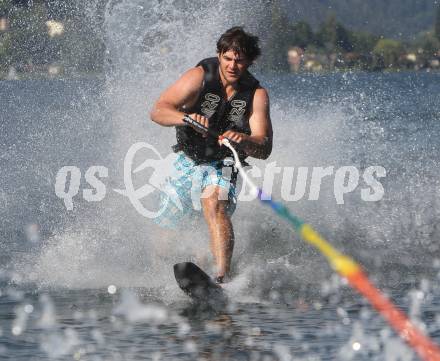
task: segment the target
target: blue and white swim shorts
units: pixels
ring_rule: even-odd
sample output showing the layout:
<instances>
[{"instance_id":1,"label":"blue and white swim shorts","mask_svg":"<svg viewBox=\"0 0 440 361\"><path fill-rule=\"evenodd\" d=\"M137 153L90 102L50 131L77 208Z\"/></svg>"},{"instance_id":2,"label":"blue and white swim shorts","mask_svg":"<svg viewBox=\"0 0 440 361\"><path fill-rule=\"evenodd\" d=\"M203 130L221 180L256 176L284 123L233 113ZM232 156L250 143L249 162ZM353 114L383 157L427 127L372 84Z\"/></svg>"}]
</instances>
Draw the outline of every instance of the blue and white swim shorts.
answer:
<instances>
[{"instance_id":1,"label":"blue and white swim shorts","mask_svg":"<svg viewBox=\"0 0 440 361\"><path fill-rule=\"evenodd\" d=\"M155 219L155 223L163 227L171 228L175 228L184 221L189 221L201 212L201 204L200 199L205 188L211 185L218 186L226 191L222 195L227 202L227 211L230 216L235 210L237 201L236 192L237 171L231 163L227 165L227 161L215 161L207 163L197 164L183 152L178 152L170 170L165 182L161 187L160 204L160 211Z\"/></svg>"}]
</instances>

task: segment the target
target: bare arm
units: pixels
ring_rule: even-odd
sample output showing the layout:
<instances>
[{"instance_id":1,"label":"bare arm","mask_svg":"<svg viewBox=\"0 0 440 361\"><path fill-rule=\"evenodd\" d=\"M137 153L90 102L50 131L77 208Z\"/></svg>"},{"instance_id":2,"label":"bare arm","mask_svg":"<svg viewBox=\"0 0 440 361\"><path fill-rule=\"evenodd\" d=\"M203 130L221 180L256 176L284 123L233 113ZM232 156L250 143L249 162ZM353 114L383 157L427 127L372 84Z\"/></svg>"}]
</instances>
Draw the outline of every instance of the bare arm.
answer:
<instances>
[{"instance_id":1,"label":"bare arm","mask_svg":"<svg viewBox=\"0 0 440 361\"><path fill-rule=\"evenodd\" d=\"M224 136L240 144L246 153L250 156L255 158L264 159L268 158L272 150L273 131L270 116L270 112L269 97L267 92L263 87L256 90L254 97L251 115L249 119L249 123L251 131L251 135L230 131L225 132Z\"/></svg>"},{"instance_id":2,"label":"bare arm","mask_svg":"<svg viewBox=\"0 0 440 361\"><path fill-rule=\"evenodd\" d=\"M193 103L196 99L202 86L204 73L203 69L200 67L190 69L186 72L172 85L162 93L154 105L151 111L150 116L153 121L163 126L175 126L184 125L182 119L184 115L183 108Z\"/></svg>"}]
</instances>

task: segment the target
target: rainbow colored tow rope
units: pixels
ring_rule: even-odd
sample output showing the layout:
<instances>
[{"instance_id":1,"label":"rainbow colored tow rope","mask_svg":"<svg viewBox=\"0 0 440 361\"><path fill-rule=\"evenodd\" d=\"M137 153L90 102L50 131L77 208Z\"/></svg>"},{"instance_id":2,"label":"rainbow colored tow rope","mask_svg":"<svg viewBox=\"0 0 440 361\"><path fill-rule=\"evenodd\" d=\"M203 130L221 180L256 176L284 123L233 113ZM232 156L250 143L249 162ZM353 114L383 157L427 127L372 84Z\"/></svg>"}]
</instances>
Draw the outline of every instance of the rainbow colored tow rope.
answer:
<instances>
[{"instance_id":1,"label":"rainbow colored tow rope","mask_svg":"<svg viewBox=\"0 0 440 361\"><path fill-rule=\"evenodd\" d=\"M416 327L412 323L406 315L400 310L381 292L372 283L359 265L354 260L338 251L315 231L312 227L291 213L284 205L265 196L261 189L258 188L249 177L243 168L236 151L227 138L220 136L212 131L207 129L186 115L184 121L208 132L210 135L218 137L221 142L232 151L236 166L245 183L249 185L252 191L258 198L261 202L267 204L279 215L287 220L304 240L313 246L326 257L332 268L348 281L350 285L368 300L374 308L378 311L400 336L404 340L418 353L422 360L429 361L440 361L440 349L429 337L425 335Z\"/></svg>"}]
</instances>

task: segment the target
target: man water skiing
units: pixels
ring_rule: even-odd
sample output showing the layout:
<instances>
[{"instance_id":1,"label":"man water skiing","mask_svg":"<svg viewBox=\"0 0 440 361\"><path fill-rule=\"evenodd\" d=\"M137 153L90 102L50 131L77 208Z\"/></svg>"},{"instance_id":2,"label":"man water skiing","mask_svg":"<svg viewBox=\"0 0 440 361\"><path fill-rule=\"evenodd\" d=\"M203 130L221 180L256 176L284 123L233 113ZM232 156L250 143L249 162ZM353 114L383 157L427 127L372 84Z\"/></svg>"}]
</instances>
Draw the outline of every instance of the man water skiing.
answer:
<instances>
[{"instance_id":1,"label":"man water skiing","mask_svg":"<svg viewBox=\"0 0 440 361\"><path fill-rule=\"evenodd\" d=\"M190 197L195 183L200 189L200 199L204 217L208 225L211 241L210 245L217 269L215 281L222 284L229 273L234 243L234 235L231 218L236 202L235 189L237 177L236 169L227 173L225 160L232 155L229 150L203 131L184 122L183 117L187 115L204 126L227 138L235 144L242 160L249 156L266 160L272 149L272 127L270 118L268 93L248 71L248 68L261 53L258 43L258 38L244 31L242 27L233 27L225 32L217 42L217 57L202 60L196 67L187 71L172 85L162 93L151 111L151 120L163 126L175 126L177 143L173 148L178 157L174 165L183 175L172 183L184 206L193 207L190 203L185 201L183 197ZM215 171L206 171L207 167ZM171 217L178 213L173 211Z\"/></svg>"}]
</instances>

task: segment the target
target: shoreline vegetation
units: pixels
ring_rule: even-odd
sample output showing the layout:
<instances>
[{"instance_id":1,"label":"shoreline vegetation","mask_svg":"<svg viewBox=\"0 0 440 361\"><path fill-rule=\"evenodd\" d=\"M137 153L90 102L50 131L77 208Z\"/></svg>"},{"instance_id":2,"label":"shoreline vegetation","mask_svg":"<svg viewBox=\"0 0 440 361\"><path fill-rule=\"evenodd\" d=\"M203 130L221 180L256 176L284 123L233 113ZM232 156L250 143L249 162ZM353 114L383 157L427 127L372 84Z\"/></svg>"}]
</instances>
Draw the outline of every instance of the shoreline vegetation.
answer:
<instances>
[{"instance_id":1,"label":"shoreline vegetation","mask_svg":"<svg viewBox=\"0 0 440 361\"><path fill-rule=\"evenodd\" d=\"M425 70L440 70L440 3L433 7L434 20L432 24L426 24L427 30L418 34L414 34L411 40L398 40L366 32L355 31L346 27L338 21L334 14L330 14L320 25L313 27L306 21L291 22L283 12L280 6L273 6L271 10L271 24L266 47L263 51L268 59L263 68L277 69L294 72L317 72L340 71L397 71L410 70L414 71Z\"/></svg>"},{"instance_id":2,"label":"shoreline vegetation","mask_svg":"<svg viewBox=\"0 0 440 361\"><path fill-rule=\"evenodd\" d=\"M345 71L356 70L369 71L436 70L440 70L440 32L430 31L420 34L412 41L404 42L363 32L355 32L345 28L342 24L338 23L334 17L329 17L315 33L307 22L299 22L291 26L291 34L287 40L290 45L287 51L287 58L290 72L310 71L315 72L340 70ZM438 17L440 23L440 13Z\"/></svg>"},{"instance_id":3,"label":"shoreline vegetation","mask_svg":"<svg viewBox=\"0 0 440 361\"><path fill-rule=\"evenodd\" d=\"M357 68L335 68L333 69L305 70L301 70L297 72L263 70L259 69L258 74L268 75L272 74L277 75L293 75L314 76L334 74L342 74L346 73L353 74L381 74L405 73L409 74L422 72L427 73L440 74L440 68L406 69L394 68L388 69L384 69L380 71L374 71L364 70ZM41 80L56 81L74 81L95 80L104 81L106 80L106 76L104 72L92 72L61 74L52 75L47 72L34 72L16 73L12 76L9 74L4 72L0 72L0 82L5 81L37 81Z\"/></svg>"},{"instance_id":4,"label":"shoreline vegetation","mask_svg":"<svg viewBox=\"0 0 440 361\"><path fill-rule=\"evenodd\" d=\"M412 40L401 41L369 33L350 30L343 25L332 14L315 29L306 21L290 22L278 6L272 5L270 22L267 33L262 41L264 57L256 65L259 71L264 72L323 73L337 71L436 71L440 71L440 4L435 7L435 22L427 31L414 36ZM71 79L103 77L107 53L103 33L103 11L96 12L92 15L83 7L73 6L60 12L50 7L47 0L35 0L24 5L22 1L14 0L0 0L0 80L33 79Z\"/></svg>"}]
</instances>

